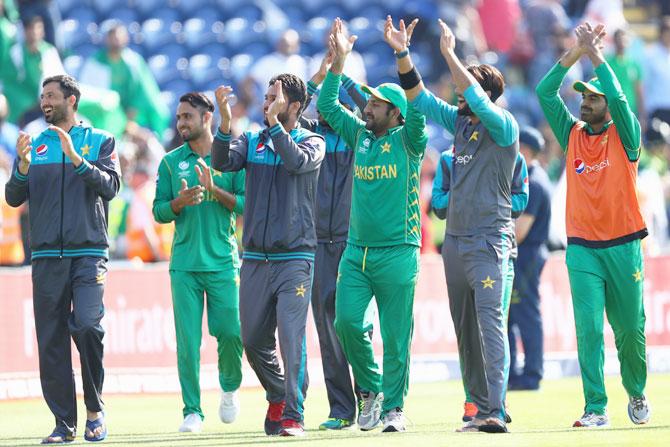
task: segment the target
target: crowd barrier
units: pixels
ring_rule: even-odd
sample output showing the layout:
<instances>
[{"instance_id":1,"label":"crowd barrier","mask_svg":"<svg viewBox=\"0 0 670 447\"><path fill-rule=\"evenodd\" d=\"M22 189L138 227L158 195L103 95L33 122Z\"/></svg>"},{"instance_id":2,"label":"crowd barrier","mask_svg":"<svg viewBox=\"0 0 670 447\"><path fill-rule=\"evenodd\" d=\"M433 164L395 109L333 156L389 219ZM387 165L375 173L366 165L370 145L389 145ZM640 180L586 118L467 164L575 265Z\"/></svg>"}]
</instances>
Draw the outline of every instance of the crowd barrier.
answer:
<instances>
[{"instance_id":1,"label":"crowd barrier","mask_svg":"<svg viewBox=\"0 0 670 447\"><path fill-rule=\"evenodd\" d=\"M106 370L105 393L170 392L179 390L176 368L175 339L168 270L167 264L149 265L117 264L111 263L107 277L105 295L105 364ZM30 268L0 269L0 400L37 396L41 395L31 293ZM421 270L416 292L414 310L415 314L411 377L413 381L433 381L459 377L455 336L450 315L442 261L440 255L423 255L421 261ZM555 377L578 374L575 331L569 285L563 255L555 255L549 259L541 280L541 298L545 340L545 377ZM645 259L645 288L646 330L650 371L670 371L670 255ZM203 389L217 388L216 353L215 339L205 334L201 349L202 369L201 380ZM307 332L308 364L311 384L323 381L316 330L310 314ZM617 373L618 367L612 332L606 324L606 373ZM253 386L259 384L245 361L243 386ZM381 338L376 330L374 340L376 354L382 354ZM73 363L77 371L79 361L73 344Z\"/></svg>"}]
</instances>

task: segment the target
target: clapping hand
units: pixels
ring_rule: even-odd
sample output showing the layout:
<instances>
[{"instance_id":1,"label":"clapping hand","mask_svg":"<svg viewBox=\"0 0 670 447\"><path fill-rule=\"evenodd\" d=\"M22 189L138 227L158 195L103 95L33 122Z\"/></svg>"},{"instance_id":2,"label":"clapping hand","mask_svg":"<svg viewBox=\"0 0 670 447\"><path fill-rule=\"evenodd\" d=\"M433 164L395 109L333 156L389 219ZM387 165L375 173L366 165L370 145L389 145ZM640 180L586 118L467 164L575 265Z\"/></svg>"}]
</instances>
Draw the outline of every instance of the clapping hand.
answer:
<instances>
[{"instance_id":1,"label":"clapping hand","mask_svg":"<svg viewBox=\"0 0 670 447\"><path fill-rule=\"evenodd\" d=\"M392 17L388 14L384 28L384 39L395 52L399 53L405 50L409 47L413 31L419 20L417 17L406 27L403 19L400 20L398 29L396 29L393 23Z\"/></svg>"},{"instance_id":2,"label":"clapping hand","mask_svg":"<svg viewBox=\"0 0 670 447\"><path fill-rule=\"evenodd\" d=\"M20 131L19 134L16 145L17 154L19 158L18 169L21 174L27 175L31 162L32 140L31 136L27 132Z\"/></svg>"}]
</instances>

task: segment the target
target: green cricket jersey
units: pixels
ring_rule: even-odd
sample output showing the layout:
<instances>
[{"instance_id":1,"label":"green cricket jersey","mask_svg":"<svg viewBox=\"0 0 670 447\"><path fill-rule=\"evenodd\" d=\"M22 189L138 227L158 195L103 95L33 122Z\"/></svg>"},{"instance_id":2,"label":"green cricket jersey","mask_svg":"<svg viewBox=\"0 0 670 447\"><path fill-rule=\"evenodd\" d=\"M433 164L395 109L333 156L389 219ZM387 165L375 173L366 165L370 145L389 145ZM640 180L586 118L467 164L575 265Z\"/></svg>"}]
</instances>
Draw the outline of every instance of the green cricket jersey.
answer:
<instances>
[{"instance_id":1,"label":"green cricket jersey","mask_svg":"<svg viewBox=\"0 0 670 447\"><path fill-rule=\"evenodd\" d=\"M186 179L188 186L192 187L199 183L195 167L200 156L185 143L164 156L159 166L155 197L153 205L153 215L157 222L164 223L175 222L175 229L170 266L170 270L191 271L219 271L224 268L239 267L240 263L235 235L236 214L242 214L244 207L244 196L245 174L244 170L227 173L212 170L214 183L220 188L235 195L237 200L233 211L228 210L224 205L217 201L213 194L206 192L203 202L197 205L187 206L177 215L173 211L169 202L177 197L181 186L182 179ZM211 167L211 157L208 155L202 159Z\"/></svg>"},{"instance_id":2,"label":"green cricket jersey","mask_svg":"<svg viewBox=\"0 0 670 447\"><path fill-rule=\"evenodd\" d=\"M322 87L317 106L322 116L355 152L350 223L348 242L360 246L379 247L406 244L421 246L419 191L420 168L427 143L427 135L425 129L425 117L408 104L405 124L388 130L386 134L377 138L374 133L366 129L364 122L339 104L338 99L341 76L328 72Z\"/></svg>"}]
</instances>

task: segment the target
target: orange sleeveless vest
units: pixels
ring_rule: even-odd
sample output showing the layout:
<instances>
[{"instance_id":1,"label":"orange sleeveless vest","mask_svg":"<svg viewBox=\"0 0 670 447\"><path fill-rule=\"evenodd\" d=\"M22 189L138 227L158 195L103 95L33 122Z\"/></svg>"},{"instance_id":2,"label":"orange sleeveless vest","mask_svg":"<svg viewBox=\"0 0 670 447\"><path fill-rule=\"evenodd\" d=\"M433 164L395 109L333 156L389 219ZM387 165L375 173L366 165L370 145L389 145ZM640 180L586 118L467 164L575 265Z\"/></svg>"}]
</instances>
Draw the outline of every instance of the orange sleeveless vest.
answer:
<instances>
[{"instance_id":1,"label":"orange sleeveless vest","mask_svg":"<svg viewBox=\"0 0 670 447\"><path fill-rule=\"evenodd\" d=\"M24 260L24 253L21 235L20 220L20 209L11 207L7 204L4 200L0 199L0 210L2 214L0 217L0 265L20 265Z\"/></svg>"},{"instance_id":2,"label":"orange sleeveless vest","mask_svg":"<svg viewBox=\"0 0 670 447\"><path fill-rule=\"evenodd\" d=\"M568 241L598 248L617 245L646 236L647 232L641 213L636 190L638 162L629 160L613 123L600 135L591 135L584 128L586 124L580 121L572 129L569 136L566 164L567 183L566 224Z\"/></svg>"}]
</instances>

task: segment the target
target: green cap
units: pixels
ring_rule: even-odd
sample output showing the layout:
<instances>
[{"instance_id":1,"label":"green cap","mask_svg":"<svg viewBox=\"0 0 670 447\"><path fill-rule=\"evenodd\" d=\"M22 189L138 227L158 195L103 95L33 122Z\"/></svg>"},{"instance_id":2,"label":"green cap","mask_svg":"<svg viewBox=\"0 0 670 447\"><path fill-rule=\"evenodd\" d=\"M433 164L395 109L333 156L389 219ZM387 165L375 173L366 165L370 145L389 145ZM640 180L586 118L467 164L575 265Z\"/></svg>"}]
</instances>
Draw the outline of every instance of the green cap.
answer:
<instances>
[{"instance_id":1,"label":"green cap","mask_svg":"<svg viewBox=\"0 0 670 447\"><path fill-rule=\"evenodd\" d=\"M392 83L384 83L375 88L365 85L361 87L363 91L375 97L376 98L389 103L400 109L401 115L406 118L407 106L407 100L403 89L399 85Z\"/></svg>"},{"instance_id":2,"label":"green cap","mask_svg":"<svg viewBox=\"0 0 670 447\"><path fill-rule=\"evenodd\" d=\"M573 85L573 89L581 93L587 90L598 95L604 96L605 95L601 86L599 79L595 77L586 82L580 81L576 81Z\"/></svg>"}]
</instances>

